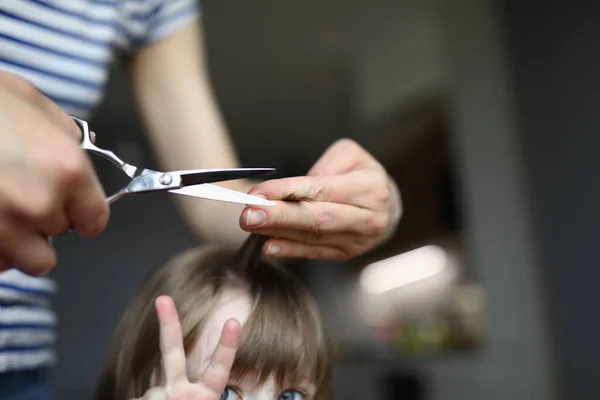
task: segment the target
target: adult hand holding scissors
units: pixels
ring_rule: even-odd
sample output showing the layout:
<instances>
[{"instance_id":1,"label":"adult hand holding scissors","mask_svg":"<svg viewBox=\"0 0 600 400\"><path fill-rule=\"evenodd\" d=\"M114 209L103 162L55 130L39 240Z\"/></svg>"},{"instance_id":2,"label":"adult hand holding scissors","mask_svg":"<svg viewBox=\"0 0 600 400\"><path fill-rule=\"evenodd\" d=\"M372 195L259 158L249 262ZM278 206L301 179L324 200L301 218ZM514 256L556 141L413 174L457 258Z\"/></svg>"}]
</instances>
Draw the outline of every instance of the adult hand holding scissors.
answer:
<instances>
[{"instance_id":1,"label":"adult hand holding scissors","mask_svg":"<svg viewBox=\"0 0 600 400\"><path fill-rule=\"evenodd\" d=\"M347 259L364 254L393 234L401 216L401 200L399 190L380 163L353 140L343 139L334 143L321 157L305 177L297 177L265 181L253 187L249 193L255 195L261 195L276 202L276 206L268 208L251 206L246 208L240 218L240 224L244 230L273 237L265 243L263 250L268 255L284 258Z\"/></svg>"},{"instance_id":2,"label":"adult hand holding scissors","mask_svg":"<svg viewBox=\"0 0 600 400\"><path fill-rule=\"evenodd\" d=\"M103 190L85 153L79 147L81 133L72 119L28 82L9 73L0 72L0 271L8 269L14 264L31 273L45 272L56 264L56 255L47 237L62 234L72 227L85 236L95 236L103 230L108 220L109 214Z\"/></svg>"}]
</instances>

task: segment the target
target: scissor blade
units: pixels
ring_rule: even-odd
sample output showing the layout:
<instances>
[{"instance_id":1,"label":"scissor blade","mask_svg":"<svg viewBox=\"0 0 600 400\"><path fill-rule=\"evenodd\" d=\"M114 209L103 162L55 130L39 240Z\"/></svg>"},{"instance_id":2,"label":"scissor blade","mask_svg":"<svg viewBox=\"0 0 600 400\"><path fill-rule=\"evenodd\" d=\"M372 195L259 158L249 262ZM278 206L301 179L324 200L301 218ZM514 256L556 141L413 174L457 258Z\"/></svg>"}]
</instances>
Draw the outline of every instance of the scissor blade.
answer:
<instances>
[{"instance_id":1,"label":"scissor blade","mask_svg":"<svg viewBox=\"0 0 600 400\"><path fill-rule=\"evenodd\" d=\"M208 169L194 170L174 171L170 172L181 176L183 186L189 186L224 181L254 177L271 174L275 172L275 168L239 168L235 169Z\"/></svg>"},{"instance_id":2,"label":"scissor blade","mask_svg":"<svg viewBox=\"0 0 600 400\"><path fill-rule=\"evenodd\" d=\"M250 195L240 192L210 184L200 184L202 185L188 186L183 188L170 190L169 192L172 193L207 199L250 205L267 206L272 206L276 204L271 201Z\"/></svg>"}]
</instances>

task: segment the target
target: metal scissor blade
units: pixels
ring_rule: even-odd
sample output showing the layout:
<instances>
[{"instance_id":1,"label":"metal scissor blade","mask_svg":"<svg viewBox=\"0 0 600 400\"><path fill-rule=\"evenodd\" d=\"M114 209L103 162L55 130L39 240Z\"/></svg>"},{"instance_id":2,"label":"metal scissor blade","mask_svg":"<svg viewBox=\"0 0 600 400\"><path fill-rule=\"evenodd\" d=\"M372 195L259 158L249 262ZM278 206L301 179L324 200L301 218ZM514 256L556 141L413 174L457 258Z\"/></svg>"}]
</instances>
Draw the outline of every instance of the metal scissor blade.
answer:
<instances>
[{"instance_id":1,"label":"metal scissor blade","mask_svg":"<svg viewBox=\"0 0 600 400\"><path fill-rule=\"evenodd\" d=\"M172 171L168 173L181 175L181 177L183 186L187 186L224 181L254 177L271 174L277 171L273 168L236 168L234 169L204 169L194 170Z\"/></svg>"},{"instance_id":2,"label":"metal scissor blade","mask_svg":"<svg viewBox=\"0 0 600 400\"><path fill-rule=\"evenodd\" d=\"M169 190L170 193L185 195L195 197L220 201L250 205L267 206L272 206L276 204L271 201L257 197L233 190L209 184L200 184L202 185L189 186L178 189Z\"/></svg>"}]
</instances>

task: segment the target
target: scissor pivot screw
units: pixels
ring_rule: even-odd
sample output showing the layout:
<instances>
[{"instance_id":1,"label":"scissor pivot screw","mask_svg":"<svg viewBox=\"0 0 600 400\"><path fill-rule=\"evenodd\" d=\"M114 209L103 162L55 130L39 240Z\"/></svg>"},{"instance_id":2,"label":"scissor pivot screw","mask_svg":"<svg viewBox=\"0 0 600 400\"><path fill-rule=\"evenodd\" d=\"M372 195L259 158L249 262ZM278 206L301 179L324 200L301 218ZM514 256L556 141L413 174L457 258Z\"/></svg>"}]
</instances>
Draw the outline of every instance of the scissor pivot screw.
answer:
<instances>
[{"instance_id":1,"label":"scissor pivot screw","mask_svg":"<svg viewBox=\"0 0 600 400\"><path fill-rule=\"evenodd\" d=\"M163 185L168 185L172 183L172 176L169 174L164 174L159 177L159 182Z\"/></svg>"}]
</instances>

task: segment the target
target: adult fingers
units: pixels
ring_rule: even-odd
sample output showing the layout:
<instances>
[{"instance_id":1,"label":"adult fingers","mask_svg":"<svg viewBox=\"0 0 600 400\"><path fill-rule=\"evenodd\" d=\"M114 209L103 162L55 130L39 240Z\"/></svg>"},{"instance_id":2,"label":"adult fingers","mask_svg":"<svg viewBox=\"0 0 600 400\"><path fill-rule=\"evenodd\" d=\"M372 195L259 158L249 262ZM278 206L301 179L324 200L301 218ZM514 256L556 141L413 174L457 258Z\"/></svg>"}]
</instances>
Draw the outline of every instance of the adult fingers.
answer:
<instances>
[{"instance_id":1,"label":"adult fingers","mask_svg":"<svg viewBox=\"0 0 600 400\"><path fill-rule=\"evenodd\" d=\"M240 226L247 231L254 231L271 228L294 230L311 231L318 234L351 232L360 233L374 229L378 231L380 225L385 225L386 221L378 214L366 209L342 204L319 202L279 202L273 207L258 208L253 206L245 208L240 217Z\"/></svg>"},{"instance_id":2,"label":"adult fingers","mask_svg":"<svg viewBox=\"0 0 600 400\"><path fill-rule=\"evenodd\" d=\"M69 138L74 139L79 143L82 137L82 133L79 127L72 117L65 113L58 105L42 94L37 104L55 125L55 126L68 135Z\"/></svg>"},{"instance_id":3,"label":"adult fingers","mask_svg":"<svg viewBox=\"0 0 600 400\"><path fill-rule=\"evenodd\" d=\"M73 139L81 140L81 132L77 125L71 117L63 111L60 107L41 92L32 84L28 81L18 76L8 73L3 73L0 77L3 85L12 89L22 99L33 106L37 109L42 111L48 119L54 126Z\"/></svg>"},{"instance_id":4,"label":"adult fingers","mask_svg":"<svg viewBox=\"0 0 600 400\"><path fill-rule=\"evenodd\" d=\"M100 234L107 224L109 216L109 209L105 199L104 191L92 167L91 163L83 151L71 143L70 147L65 146L62 161L58 163L56 172L63 186L67 191L66 210L72 226L84 236L94 236Z\"/></svg>"},{"instance_id":5,"label":"adult fingers","mask_svg":"<svg viewBox=\"0 0 600 400\"><path fill-rule=\"evenodd\" d=\"M212 356L209 364L203 374L201 380L203 385L216 394L221 394L226 386L228 381L231 368L234 362L239 340L241 328L240 323L234 319L230 319L225 322L221 335L220 340Z\"/></svg>"},{"instance_id":6,"label":"adult fingers","mask_svg":"<svg viewBox=\"0 0 600 400\"><path fill-rule=\"evenodd\" d=\"M389 194L386 174L381 169L372 167L359 170L339 175L317 176L305 176L270 180L255 185L248 193L255 195L262 195L271 200L294 201L319 201L353 205L365 208L372 208L386 199Z\"/></svg>"},{"instance_id":7,"label":"adult fingers","mask_svg":"<svg viewBox=\"0 0 600 400\"><path fill-rule=\"evenodd\" d=\"M344 138L336 141L331 145L327 149L314 165L311 168L307 174L310 176L341 174L348 172L358 165L373 160L372 156L356 142L353 140Z\"/></svg>"},{"instance_id":8,"label":"adult fingers","mask_svg":"<svg viewBox=\"0 0 600 400\"><path fill-rule=\"evenodd\" d=\"M35 275L47 272L55 266L56 262L56 253L49 242L47 237L39 234L27 228L25 224L8 216L1 217L0 234L0 239L3 245L3 257L11 263L19 266L19 268L31 274Z\"/></svg>"},{"instance_id":9,"label":"adult fingers","mask_svg":"<svg viewBox=\"0 0 600 400\"><path fill-rule=\"evenodd\" d=\"M277 229L259 233L272 237L263 244L262 251L264 255L280 258L305 258L324 259L321 257L333 255L334 259L349 258L357 254L361 254L369 249L374 237L366 237L353 234L333 234L317 235L312 232L308 232L289 230L275 230ZM328 248L334 250L340 250L336 252L323 249Z\"/></svg>"},{"instance_id":10,"label":"adult fingers","mask_svg":"<svg viewBox=\"0 0 600 400\"><path fill-rule=\"evenodd\" d=\"M64 211L59 209L53 215L48 215L41 220L37 222L36 226L38 231L42 234L49 237L62 235L67 232L71 229L71 224Z\"/></svg>"},{"instance_id":11,"label":"adult fingers","mask_svg":"<svg viewBox=\"0 0 600 400\"><path fill-rule=\"evenodd\" d=\"M0 181L0 203L5 211L18 219L40 234L48 236L56 236L69 230L70 224L61 201L64 196L64 193L56 193L55 185L53 186L51 174L36 175L33 171L29 170L30 166L26 165L13 166L8 171L5 164L4 169L5 173Z\"/></svg>"},{"instance_id":12,"label":"adult fingers","mask_svg":"<svg viewBox=\"0 0 600 400\"><path fill-rule=\"evenodd\" d=\"M352 245L362 240L364 236L353 233L332 233L328 234L319 232L288 229L266 228L267 229L257 230L256 233L273 238L290 240L296 242L313 245L341 246L342 245ZM266 252L266 245L262 247Z\"/></svg>"},{"instance_id":13,"label":"adult fingers","mask_svg":"<svg viewBox=\"0 0 600 400\"><path fill-rule=\"evenodd\" d=\"M55 134L56 140L49 151L62 151L60 157L48 155L39 166L33 163L11 163L7 161L3 166L3 178L0 182L0 197L3 207L22 218L33 230L51 236L62 233L72 226L79 230L84 236L91 236L100 233L107 223L109 213L102 188L85 154L69 139Z\"/></svg>"},{"instance_id":14,"label":"adult fingers","mask_svg":"<svg viewBox=\"0 0 600 400\"><path fill-rule=\"evenodd\" d=\"M275 248L276 251L268 253L268 255L277 258L300 258L307 259L330 260L347 260L353 257L354 253L349 249L345 249L332 246L324 246L304 244L289 240L273 238L266 242L267 250Z\"/></svg>"},{"instance_id":15,"label":"adult fingers","mask_svg":"<svg viewBox=\"0 0 600 400\"><path fill-rule=\"evenodd\" d=\"M8 214L23 214L29 230L37 232L60 230L56 226L64 225L64 221L52 217L57 210L64 210L72 225L86 236L98 234L104 227L108 218L108 209L101 189L88 158L72 136L81 137L72 119L28 82L11 74L1 74L0 83L6 96L1 96L3 113L0 117L7 126L2 135L2 181L11 181L0 185L2 206L4 212ZM39 209L17 205L24 202L31 204L46 204ZM38 185L37 189L26 191L17 187L31 188ZM14 195L7 195L11 192L18 193ZM14 198L21 198L15 203Z\"/></svg>"},{"instance_id":16,"label":"adult fingers","mask_svg":"<svg viewBox=\"0 0 600 400\"><path fill-rule=\"evenodd\" d=\"M255 185L248 193L252 195L262 195L271 200L294 201L308 200L329 201L333 201L331 194L332 188L340 178L336 177L315 177L302 176L295 177L269 180Z\"/></svg>"},{"instance_id":17,"label":"adult fingers","mask_svg":"<svg viewBox=\"0 0 600 400\"><path fill-rule=\"evenodd\" d=\"M56 255L52 247L45 243L48 237L62 232L68 224L64 213L57 206L56 196L52 194L52 183L43 176L32 177L27 164L12 166L8 165L3 166L4 173L0 183L0 208L3 212L0 216L0 253L11 263L17 263L24 270L33 274L46 272L55 266L56 260Z\"/></svg>"},{"instance_id":18,"label":"adult fingers","mask_svg":"<svg viewBox=\"0 0 600 400\"><path fill-rule=\"evenodd\" d=\"M181 327L177 312L173 300L167 296L161 296L156 299L155 304L159 321L160 329L160 345L164 372L167 386L173 386L182 381L187 381L186 362L186 357L183 342Z\"/></svg>"}]
</instances>

